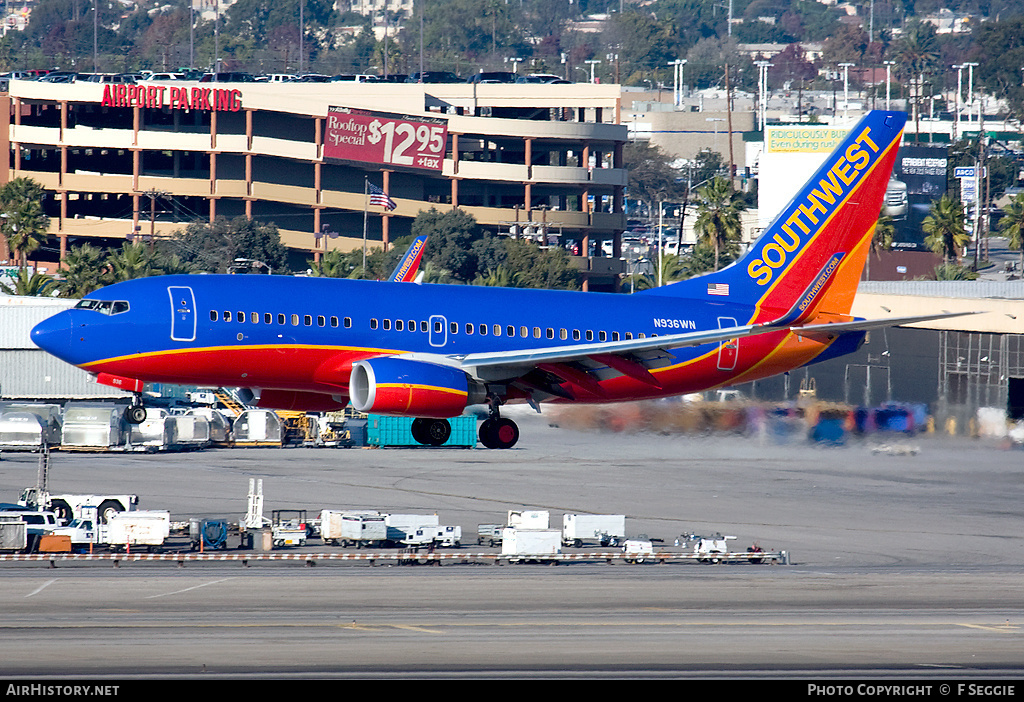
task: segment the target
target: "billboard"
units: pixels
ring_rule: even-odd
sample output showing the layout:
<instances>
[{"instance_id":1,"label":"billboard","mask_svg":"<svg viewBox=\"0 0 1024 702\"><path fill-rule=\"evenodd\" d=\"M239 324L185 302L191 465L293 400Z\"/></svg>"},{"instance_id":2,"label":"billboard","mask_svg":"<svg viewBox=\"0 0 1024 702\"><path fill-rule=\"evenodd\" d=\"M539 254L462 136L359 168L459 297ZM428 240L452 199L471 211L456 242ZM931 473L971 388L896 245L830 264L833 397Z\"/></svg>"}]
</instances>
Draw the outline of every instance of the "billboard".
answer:
<instances>
[{"instance_id":1,"label":"billboard","mask_svg":"<svg viewBox=\"0 0 1024 702\"><path fill-rule=\"evenodd\" d=\"M947 145L902 145L898 152L882 213L893 218L894 229L893 249L907 251L929 251L924 242L923 221L928 214L932 204L946 192L947 184L948 150Z\"/></svg>"},{"instance_id":2,"label":"billboard","mask_svg":"<svg viewBox=\"0 0 1024 702\"><path fill-rule=\"evenodd\" d=\"M389 167L438 171L442 168L447 139L447 119L332 106L328 110L324 142L324 158L328 160L364 162Z\"/></svg>"}]
</instances>

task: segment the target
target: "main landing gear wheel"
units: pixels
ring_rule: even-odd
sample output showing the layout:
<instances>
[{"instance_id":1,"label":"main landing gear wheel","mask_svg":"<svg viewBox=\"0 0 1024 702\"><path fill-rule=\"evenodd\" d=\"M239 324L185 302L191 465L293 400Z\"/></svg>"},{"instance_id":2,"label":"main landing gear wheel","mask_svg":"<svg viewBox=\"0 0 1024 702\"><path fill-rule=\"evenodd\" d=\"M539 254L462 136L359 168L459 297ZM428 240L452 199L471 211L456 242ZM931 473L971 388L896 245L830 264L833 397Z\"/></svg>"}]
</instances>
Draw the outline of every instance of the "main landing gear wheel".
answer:
<instances>
[{"instance_id":1,"label":"main landing gear wheel","mask_svg":"<svg viewBox=\"0 0 1024 702\"><path fill-rule=\"evenodd\" d=\"M508 449L513 447L518 441L520 433L517 425L511 419L490 417L482 423L479 430L479 439L484 446L490 449Z\"/></svg>"},{"instance_id":2,"label":"main landing gear wheel","mask_svg":"<svg viewBox=\"0 0 1024 702\"><path fill-rule=\"evenodd\" d=\"M441 446L450 439L451 431L451 426L448 420L442 419L415 418L412 424L411 431L414 440L421 444L432 446Z\"/></svg>"}]
</instances>

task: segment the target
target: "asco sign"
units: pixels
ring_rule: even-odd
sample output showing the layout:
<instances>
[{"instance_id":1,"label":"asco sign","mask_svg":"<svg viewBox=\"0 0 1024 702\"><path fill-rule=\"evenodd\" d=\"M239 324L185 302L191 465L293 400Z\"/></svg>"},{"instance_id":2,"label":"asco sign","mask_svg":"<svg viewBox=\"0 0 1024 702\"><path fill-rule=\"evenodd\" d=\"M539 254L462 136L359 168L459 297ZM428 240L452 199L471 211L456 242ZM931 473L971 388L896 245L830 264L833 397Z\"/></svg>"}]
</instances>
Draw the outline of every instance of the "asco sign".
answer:
<instances>
[{"instance_id":1,"label":"asco sign","mask_svg":"<svg viewBox=\"0 0 1024 702\"><path fill-rule=\"evenodd\" d=\"M440 171L443 163L447 137L447 121L442 118L422 117L331 106L328 111L324 145L324 157L328 159L364 162L392 166Z\"/></svg>"},{"instance_id":2,"label":"asco sign","mask_svg":"<svg viewBox=\"0 0 1024 702\"><path fill-rule=\"evenodd\" d=\"M181 110L218 111L239 112L242 108L240 90L199 87L156 85L106 84L104 90L101 106L118 107L168 108Z\"/></svg>"}]
</instances>

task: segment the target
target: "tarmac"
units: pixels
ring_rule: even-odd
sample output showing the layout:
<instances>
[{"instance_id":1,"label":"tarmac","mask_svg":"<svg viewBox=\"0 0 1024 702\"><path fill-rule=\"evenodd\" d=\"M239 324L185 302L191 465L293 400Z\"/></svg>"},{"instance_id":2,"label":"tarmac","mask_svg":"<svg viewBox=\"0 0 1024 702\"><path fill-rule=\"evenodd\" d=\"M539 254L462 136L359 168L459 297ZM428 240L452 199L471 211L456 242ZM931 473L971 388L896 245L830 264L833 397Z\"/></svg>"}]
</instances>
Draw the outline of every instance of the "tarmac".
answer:
<instances>
[{"instance_id":1,"label":"tarmac","mask_svg":"<svg viewBox=\"0 0 1024 702\"><path fill-rule=\"evenodd\" d=\"M802 437L694 436L575 431L552 426L556 419L513 410L523 432L519 446L506 452L475 449L220 449L184 454L54 453L51 468L51 490L139 493L142 508L171 510L173 520L201 517L237 519L245 512L249 478L263 478L266 514L275 509L353 508L439 515L440 523L461 525L467 541L479 523L501 523L510 509L549 509L555 527L565 512L626 513L628 532L664 539L667 548L686 533L735 535L740 550L751 544L791 553L791 565L695 564L446 565L439 567L287 562L249 564L95 563L0 563L0 632L25 646L7 647L0 668L3 677L181 677L504 678L897 676L934 679L1014 679L1024 668L1024 606L1020 490L1024 452L1005 443L921 435L861 438L833 448L808 445ZM5 453L0 464L0 499L8 501L36 480L36 456ZM69 633L90 646L68 646L42 660L38 654Z\"/></svg>"}]
</instances>

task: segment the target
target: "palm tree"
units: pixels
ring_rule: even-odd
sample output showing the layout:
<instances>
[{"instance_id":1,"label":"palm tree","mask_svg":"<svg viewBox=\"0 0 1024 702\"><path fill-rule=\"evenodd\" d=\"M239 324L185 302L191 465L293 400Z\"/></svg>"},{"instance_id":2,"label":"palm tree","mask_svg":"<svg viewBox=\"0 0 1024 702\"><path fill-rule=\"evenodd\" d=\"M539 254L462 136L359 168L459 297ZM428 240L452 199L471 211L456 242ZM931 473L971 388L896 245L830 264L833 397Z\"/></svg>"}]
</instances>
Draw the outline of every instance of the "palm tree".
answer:
<instances>
[{"instance_id":1,"label":"palm tree","mask_svg":"<svg viewBox=\"0 0 1024 702\"><path fill-rule=\"evenodd\" d=\"M719 269L722 252L730 248L740 241L742 230L740 214L745 208L738 200L729 179L717 176L697 191L698 203L698 212L694 226L698 239L714 247L714 271Z\"/></svg>"},{"instance_id":2,"label":"palm tree","mask_svg":"<svg viewBox=\"0 0 1024 702\"><path fill-rule=\"evenodd\" d=\"M64 270L59 284L61 297L79 298L96 290L110 282L105 252L88 244L84 244L68 250L63 260Z\"/></svg>"},{"instance_id":3,"label":"palm tree","mask_svg":"<svg viewBox=\"0 0 1024 702\"><path fill-rule=\"evenodd\" d=\"M961 257L961 250L968 244L970 237L965 228L963 207L959 200L951 198L944 193L939 200L933 203L928 216L924 219L922 227L926 235L924 242L933 252L942 254L945 263L955 260L959 265Z\"/></svg>"},{"instance_id":4,"label":"palm tree","mask_svg":"<svg viewBox=\"0 0 1024 702\"><path fill-rule=\"evenodd\" d=\"M309 268L313 271L312 276L319 277L346 278L351 274L354 265L349 254L337 249L332 249L321 255L319 262L308 261Z\"/></svg>"},{"instance_id":5,"label":"palm tree","mask_svg":"<svg viewBox=\"0 0 1024 702\"><path fill-rule=\"evenodd\" d=\"M34 251L46 240L49 218L43 211L42 202L44 191L38 183L28 178L16 178L0 188L0 231L17 258L19 267L24 270L27 266L28 255Z\"/></svg>"},{"instance_id":6,"label":"palm tree","mask_svg":"<svg viewBox=\"0 0 1024 702\"><path fill-rule=\"evenodd\" d=\"M1000 232L1009 239L1008 245L1012 249L1021 250L1021 274L1024 275L1024 192L1017 195L1004 209L1004 215L999 224Z\"/></svg>"},{"instance_id":7,"label":"palm tree","mask_svg":"<svg viewBox=\"0 0 1024 702\"><path fill-rule=\"evenodd\" d=\"M479 286L502 287L520 287L520 278L519 274L513 271L507 266L503 264L499 264L493 269L488 270L483 274L477 274L471 284Z\"/></svg>"},{"instance_id":8,"label":"palm tree","mask_svg":"<svg viewBox=\"0 0 1024 702\"><path fill-rule=\"evenodd\" d=\"M124 244L120 251L111 254L106 258L110 268L110 274L112 282L118 282L145 277L155 274L158 270L156 263L156 258L147 245L140 242Z\"/></svg>"}]
</instances>

